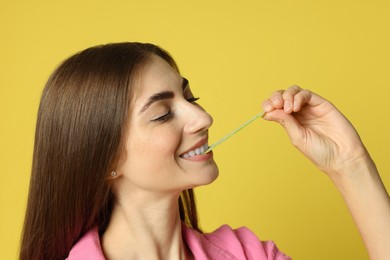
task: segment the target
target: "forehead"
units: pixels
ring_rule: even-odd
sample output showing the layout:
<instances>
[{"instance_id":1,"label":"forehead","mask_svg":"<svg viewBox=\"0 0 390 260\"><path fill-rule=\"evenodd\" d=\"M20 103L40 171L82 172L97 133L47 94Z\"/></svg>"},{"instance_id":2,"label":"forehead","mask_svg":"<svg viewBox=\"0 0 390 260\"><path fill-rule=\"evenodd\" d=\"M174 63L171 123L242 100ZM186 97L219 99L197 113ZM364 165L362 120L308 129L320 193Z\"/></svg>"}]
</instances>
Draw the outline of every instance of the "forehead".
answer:
<instances>
[{"instance_id":1,"label":"forehead","mask_svg":"<svg viewBox=\"0 0 390 260\"><path fill-rule=\"evenodd\" d=\"M146 63L140 71L139 78L137 84L137 91L135 103L139 103L150 97L152 95L162 91L170 91L181 90L182 78L178 72L173 68L163 59L157 56L152 55L148 62Z\"/></svg>"}]
</instances>

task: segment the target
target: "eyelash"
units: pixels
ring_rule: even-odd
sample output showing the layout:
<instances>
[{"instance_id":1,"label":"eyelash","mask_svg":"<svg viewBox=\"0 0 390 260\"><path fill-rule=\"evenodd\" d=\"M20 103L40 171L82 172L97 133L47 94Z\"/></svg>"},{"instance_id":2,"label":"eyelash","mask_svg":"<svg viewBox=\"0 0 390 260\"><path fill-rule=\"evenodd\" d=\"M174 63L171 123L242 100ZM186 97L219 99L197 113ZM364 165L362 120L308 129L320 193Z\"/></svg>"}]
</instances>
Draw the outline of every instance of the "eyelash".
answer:
<instances>
[{"instance_id":1,"label":"eyelash","mask_svg":"<svg viewBox=\"0 0 390 260\"><path fill-rule=\"evenodd\" d=\"M189 101L187 102L194 103L200 99L199 97L193 97L186 100Z\"/></svg>"},{"instance_id":2,"label":"eyelash","mask_svg":"<svg viewBox=\"0 0 390 260\"><path fill-rule=\"evenodd\" d=\"M168 121L171 117L173 115L171 111L169 110L167 113L159 117L152 120L152 121L159 122L164 122ZM194 103L201 98L198 97L193 97L186 100L191 103Z\"/></svg>"},{"instance_id":3,"label":"eyelash","mask_svg":"<svg viewBox=\"0 0 390 260\"><path fill-rule=\"evenodd\" d=\"M169 109L168 113L164 114L164 115L154 119L151 121L158 122L164 122L168 120L168 118L169 120L172 114L170 110Z\"/></svg>"}]
</instances>

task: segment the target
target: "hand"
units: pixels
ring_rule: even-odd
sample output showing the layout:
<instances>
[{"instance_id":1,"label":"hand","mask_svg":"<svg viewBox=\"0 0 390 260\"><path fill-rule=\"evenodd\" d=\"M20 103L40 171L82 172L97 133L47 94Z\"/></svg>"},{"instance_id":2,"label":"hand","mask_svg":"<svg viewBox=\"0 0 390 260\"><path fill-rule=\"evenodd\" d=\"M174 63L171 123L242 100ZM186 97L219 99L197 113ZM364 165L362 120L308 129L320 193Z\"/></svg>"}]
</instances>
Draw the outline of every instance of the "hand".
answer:
<instances>
[{"instance_id":1,"label":"hand","mask_svg":"<svg viewBox=\"0 0 390 260\"><path fill-rule=\"evenodd\" d=\"M390 198L382 182L375 165L361 141L359 136L353 126L335 106L323 98L309 91L294 86L284 91L276 91L263 104L263 109L266 113L264 119L279 122L286 130L292 143L321 169L329 175L342 195L361 234L371 259L390 259L390 251L387 247L390 243Z\"/></svg>"},{"instance_id":2,"label":"hand","mask_svg":"<svg viewBox=\"0 0 390 260\"><path fill-rule=\"evenodd\" d=\"M274 92L271 97L263 102L263 109L266 113L263 119L279 122L286 130L292 143L306 156L317 165L320 169L328 174L338 173L339 174L351 167L355 161L363 159L367 162L368 154L359 136L353 126L337 108L327 100L312 92L304 90L297 86L293 86L286 90Z\"/></svg>"}]
</instances>

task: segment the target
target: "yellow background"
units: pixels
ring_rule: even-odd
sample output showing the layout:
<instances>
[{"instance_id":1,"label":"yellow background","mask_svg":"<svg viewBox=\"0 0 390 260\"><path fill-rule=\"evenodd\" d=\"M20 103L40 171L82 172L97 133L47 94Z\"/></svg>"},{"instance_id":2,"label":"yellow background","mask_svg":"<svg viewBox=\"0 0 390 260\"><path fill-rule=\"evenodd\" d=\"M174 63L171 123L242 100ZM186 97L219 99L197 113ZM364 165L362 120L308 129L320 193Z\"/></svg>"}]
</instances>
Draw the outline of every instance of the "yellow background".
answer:
<instances>
[{"instance_id":1,"label":"yellow background","mask_svg":"<svg viewBox=\"0 0 390 260\"><path fill-rule=\"evenodd\" d=\"M262 100L274 90L296 84L319 93L334 102L353 122L377 164L386 186L390 187L389 133L390 129L389 111L390 81L390 1L333 0L321 1L262 1L258 0L226 1L185 1L181 0L161 1L88 0L82 1L1 1L0 16L0 107L1 111L0 176L0 259L16 259L28 188L37 107L44 83L57 64L73 53L90 46L108 42L129 41L153 42L168 50L178 62L183 75L190 79L195 94L201 97L201 103L215 118L210 135L213 142L258 112ZM263 240L275 240L280 249L296 259L368 259L363 244L339 193L325 175L318 170L291 146L283 130L277 124L259 120L215 150L215 156L220 168L220 177L213 185L197 189L201 225L207 232L226 222L234 227L247 225Z\"/></svg>"}]
</instances>

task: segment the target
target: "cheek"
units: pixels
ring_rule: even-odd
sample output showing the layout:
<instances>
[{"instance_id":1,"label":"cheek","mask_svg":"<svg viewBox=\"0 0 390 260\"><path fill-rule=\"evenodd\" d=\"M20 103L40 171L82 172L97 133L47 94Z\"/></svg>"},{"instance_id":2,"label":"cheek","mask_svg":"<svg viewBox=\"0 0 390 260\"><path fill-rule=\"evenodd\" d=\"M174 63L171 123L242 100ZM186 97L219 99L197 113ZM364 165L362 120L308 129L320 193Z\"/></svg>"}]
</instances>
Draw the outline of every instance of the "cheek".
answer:
<instances>
[{"instance_id":1,"label":"cheek","mask_svg":"<svg viewBox=\"0 0 390 260\"><path fill-rule=\"evenodd\" d=\"M181 136L178 132L171 129L165 129L148 134L146 134L136 140L133 140L133 144L130 145L130 152L132 151L138 153L148 156L148 157L153 156L161 155L167 156L171 155L174 156L181 142Z\"/></svg>"},{"instance_id":2,"label":"cheek","mask_svg":"<svg viewBox=\"0 0 390 260\"><path fill-rule=\"evenodd\" d=\"M127 143L127 157L121 168L121 172L124 174L125 178L132 186L141 187L145 189L157 189L166 188L171 186L172 178L173 174L178 170L177 160L178 152L177 150L181 141L180 135L174 131L164 131L160 130L158 134L150 135L143 134L129 139Z\"/></svg>"},{"instance_id":3,"label":"cheek","mask_svg":"<svg viewBox=\"0 0 390 260\"><path fill-rule=\"evenodd\" d=\"M181 138L179 134L175 134L174 132L170 132L163 135L161 134L160 136L153 140L154 142L150 145L153 147L154 151L158 151L162 154L169 156L170 155L175 156L177 152L179 146L181 142Z\"/></svg>"},{"instance_id":4,"label":"cheek","mask_svg":"<svg viewBox=\"0 0 390 260\"><path fill-rule=\"evenodd\" d=\"M140 171L152 173L158 171L164 171L164 167L167 167L176 162L175 157L179 155L177 150L181 142L181 136L179 132L172 129L159 129L159 131L145 133L147 132L140 133L128 139L127 146L126 145L127 153L127 159L125 163L125 168L129 171L133 171L140 172Z\"/></svg>"}]
</instances>

